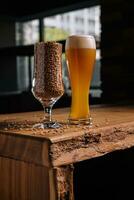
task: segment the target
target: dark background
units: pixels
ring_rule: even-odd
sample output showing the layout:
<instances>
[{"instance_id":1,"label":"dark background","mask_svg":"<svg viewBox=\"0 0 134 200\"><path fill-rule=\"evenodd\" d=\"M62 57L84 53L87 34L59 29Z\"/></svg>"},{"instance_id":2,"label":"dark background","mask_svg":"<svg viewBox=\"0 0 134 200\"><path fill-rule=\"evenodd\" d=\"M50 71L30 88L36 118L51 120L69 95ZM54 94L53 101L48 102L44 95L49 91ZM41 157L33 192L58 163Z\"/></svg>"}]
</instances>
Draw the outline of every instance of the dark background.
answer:
<instances>
[{"instance_id":1,"label":"dark background","mask_svg":"<svg viewBox=\"0 0 134 200\"><path fill-rule=\"evenodd\" d=\"M34 52L34 46L30 45L26 47L15 47L15 23L29 20L39 18L41 23L43 17L78 9L97 5L101 5L101 40L99 44L101 51L101 86L102 94L100 98L92 98L90 95L90 104L114 104L121 103L134 104L134 65L133 59L134 53L133 49L134 45L134 14L133 16L134 5L133 1L127 0L90 0L84 1L80 0L46 1L30 2L25 0L20 2L10 1L4 1L2 6L0 8L0 106L0 113L5 113L29 111L42 109L42 107L37 100L36 101L31 92L31 85L28 91L20 92L14 92L17 88L16 75L16 55L24 55L31 56ZM56 104L55 107L61 107L70 106L71 98L65 94ZM42 32L40 29L40 42L42 39ZM63 45L65 41L61 41Z\"/></svg>"},{"instance_id":2,"label":"dark background","mask_svg":"<svg viewBox=\"0 0 134 200\"><path fill-rule=\"evenodd\" d=\"M134 1L127 0L102 0L98 1L92 0L85 1L81 0L35 1L29 2L25 0L22 1L4 1L2 6L0 6L0 113L6 113L28 111L42 109L40 104L33 96L30 89L22 93L15 93L14 90L16 87L16 55L33 55L33 46L23 47L15 47L15 22L39 18L80 8L89 7L95 5L101 5L101 40L100 44L101 54L101 75L102 85L101 83L102 95L100 99L90 98L90 104L134 104L134 13L133 15L134 7ZM109 199L113 200L125 198L126 199L133 199L133 178L134 158L133 160L134 149L132 149L107 155L100 158L92 159L89 161L85 161L75 165L74 181L75 185L74 189L76 198L78 200L93 199ZM70 106L71 98L65 95L56 103L55 107L59 107ZM42 33L40 33L40 41L41 37Z\"/></svg>"}]
</instances>

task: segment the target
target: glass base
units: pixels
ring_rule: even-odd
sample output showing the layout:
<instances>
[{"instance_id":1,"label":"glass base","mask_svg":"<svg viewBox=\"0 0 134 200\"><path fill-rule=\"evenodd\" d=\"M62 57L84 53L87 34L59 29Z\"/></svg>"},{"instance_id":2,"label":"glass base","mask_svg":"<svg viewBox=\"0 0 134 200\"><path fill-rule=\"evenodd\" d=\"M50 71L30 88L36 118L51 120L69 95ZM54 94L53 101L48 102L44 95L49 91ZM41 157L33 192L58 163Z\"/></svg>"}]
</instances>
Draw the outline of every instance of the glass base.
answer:
<instances>
[{"instance_id":1,"label":"glass base","mask_svg":"<svg viewBox=\"0 0 134 200\"><path fill-rule=\"evenodd\" d=\"M69 118L68 120L69 124L76 125L87 125L92 126L92 118L91 117L87 119L73 119Z\"/></svg>"},{"instance_id":2,"label":"glass base","mask_svg":"<svg viewBox=\"0 0 134 200\"><path fill-rule=\"evenodd\" d=\"M41 123L36 124L32 127L34 128L47 129L52 128L53 129L62 127L60 126L62 125L57 122L43 122Z\"/></svg>"}]
</instances>

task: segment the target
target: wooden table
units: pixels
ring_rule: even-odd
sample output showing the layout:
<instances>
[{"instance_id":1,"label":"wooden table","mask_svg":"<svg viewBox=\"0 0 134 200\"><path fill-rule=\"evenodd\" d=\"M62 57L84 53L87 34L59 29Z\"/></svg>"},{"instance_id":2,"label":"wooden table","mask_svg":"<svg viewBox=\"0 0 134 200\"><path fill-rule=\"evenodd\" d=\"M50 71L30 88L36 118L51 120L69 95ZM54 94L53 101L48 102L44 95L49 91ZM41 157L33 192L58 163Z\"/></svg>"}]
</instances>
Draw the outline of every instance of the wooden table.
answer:
<instances>
[{"instance_id":1,"label":"wooden table","mask_svg":"<svg viewBox=\"0 0 134 200\"><path fill-rule=\"evenodd\" d=\"M68 125L66 121L69 109L60 109L54 110L54 117L64 125L61 128L53 130L42 130L33 128L33 124L39 121L43 118L43 112L37 112L14 114L4 115L0 115L0 199L3 200L74 200L73 189L73 163L74 163L92 158L102 156L113 151L124 149L134 146L134 107L130 106L124 107L114 107L92 107L93 127Z\"/></svg>"}]
</instances>

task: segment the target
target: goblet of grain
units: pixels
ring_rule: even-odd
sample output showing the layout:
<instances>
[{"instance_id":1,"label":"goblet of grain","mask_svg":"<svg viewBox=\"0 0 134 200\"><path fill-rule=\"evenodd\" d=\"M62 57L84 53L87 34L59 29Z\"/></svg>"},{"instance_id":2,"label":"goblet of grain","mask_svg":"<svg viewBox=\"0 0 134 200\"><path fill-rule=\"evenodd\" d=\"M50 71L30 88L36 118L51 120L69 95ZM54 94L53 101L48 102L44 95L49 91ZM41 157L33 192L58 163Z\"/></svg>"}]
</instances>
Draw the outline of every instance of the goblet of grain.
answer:
<instances>
[{"instance_id":1,"label":"goblet of grain","mask_svg":"<svg viewBox=\"0 0 134 200\"><path fill-rule=\"evenodd\" d=\"M34 55L34 62L35 60L34 68L34 74L32 87L32 91L35 98L39 100L42 105L44 109L45 115L44 120L39 124L35 125L36 127L45 128L57 128L61 125L57 122L52 120L52 108L56 101L63 95L64 91L63 83L62 78L62 46L60 43L54 42L42 42L35 44Z\"/></svg>"}]
</instances>

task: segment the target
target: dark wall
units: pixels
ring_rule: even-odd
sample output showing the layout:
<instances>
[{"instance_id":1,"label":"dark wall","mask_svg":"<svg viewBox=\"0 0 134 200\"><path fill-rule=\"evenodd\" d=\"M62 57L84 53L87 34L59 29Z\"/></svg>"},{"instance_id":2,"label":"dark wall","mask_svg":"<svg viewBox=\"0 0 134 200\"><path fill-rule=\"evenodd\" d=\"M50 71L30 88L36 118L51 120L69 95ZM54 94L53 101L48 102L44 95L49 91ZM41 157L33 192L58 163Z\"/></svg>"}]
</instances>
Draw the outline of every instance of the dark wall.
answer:
<instances>
[{"instance_id":1,"label":"dark wall","mask_svg":"<svg viewBox=\"0 0 134 200\"><path fill-rule=\"evenodd\" d=\"M0 18L0 48L3 47L14 46L15 44L15 26L14 22L10 20L7 18L3 19L5 18Z\"/></svg>"},{"instance_id":2,"label":"dark wall","mask_svg":"<svg viewBox=\"0 0 134 200\"><path fill-rule=\"evenodd\" d=\"M101 16L102 28L101 41L102 71L101 69L102 83L103 97L103 101L108 102L113 102L127 100L134 100L134 66L133 61L134 57L134 53L133 49L134 45L134 17L133 13L134 7L134 1L118 0L102 0L101 5L102 11Z\"/></svg>"},{"instance_id":3,"label":"dark wall","mask_svg":"<svg viewBox=\"0 0 134 200\"><path fill-rule=\"evenodd\" d=\"M17 90L17 81L16 62L16 58L17 57L8 55L8 51L7 54L7 56L4 56L0 54L0 92L8 92ZM0 18L0 48L6 47L15 46L15 23L7 18L3 19L4 18Z\"/></svg>"},{"instance_id":4,"label":"dark wall","mask_svg":"<svg viewBox=\"0 0 134 200\"><path fill-rule=\"evenodd\" d=\"M70 11L70 9L77 9L82 8L87 6L87 7L95 5L99 3L101 1L99 0L58 0L59 1L51 0L46 0L44 1L38 0L38 4L37 1L28 2L27 0L23 0L20 4L17 4L15 0L10 1L10 0L6 3L6 5L4 0L3 3L1 7L0 8L0 15L6 15L11 18L17 20L35 18L35 16L47 16L60 12Z\"/></svg>"}]
</instances>

